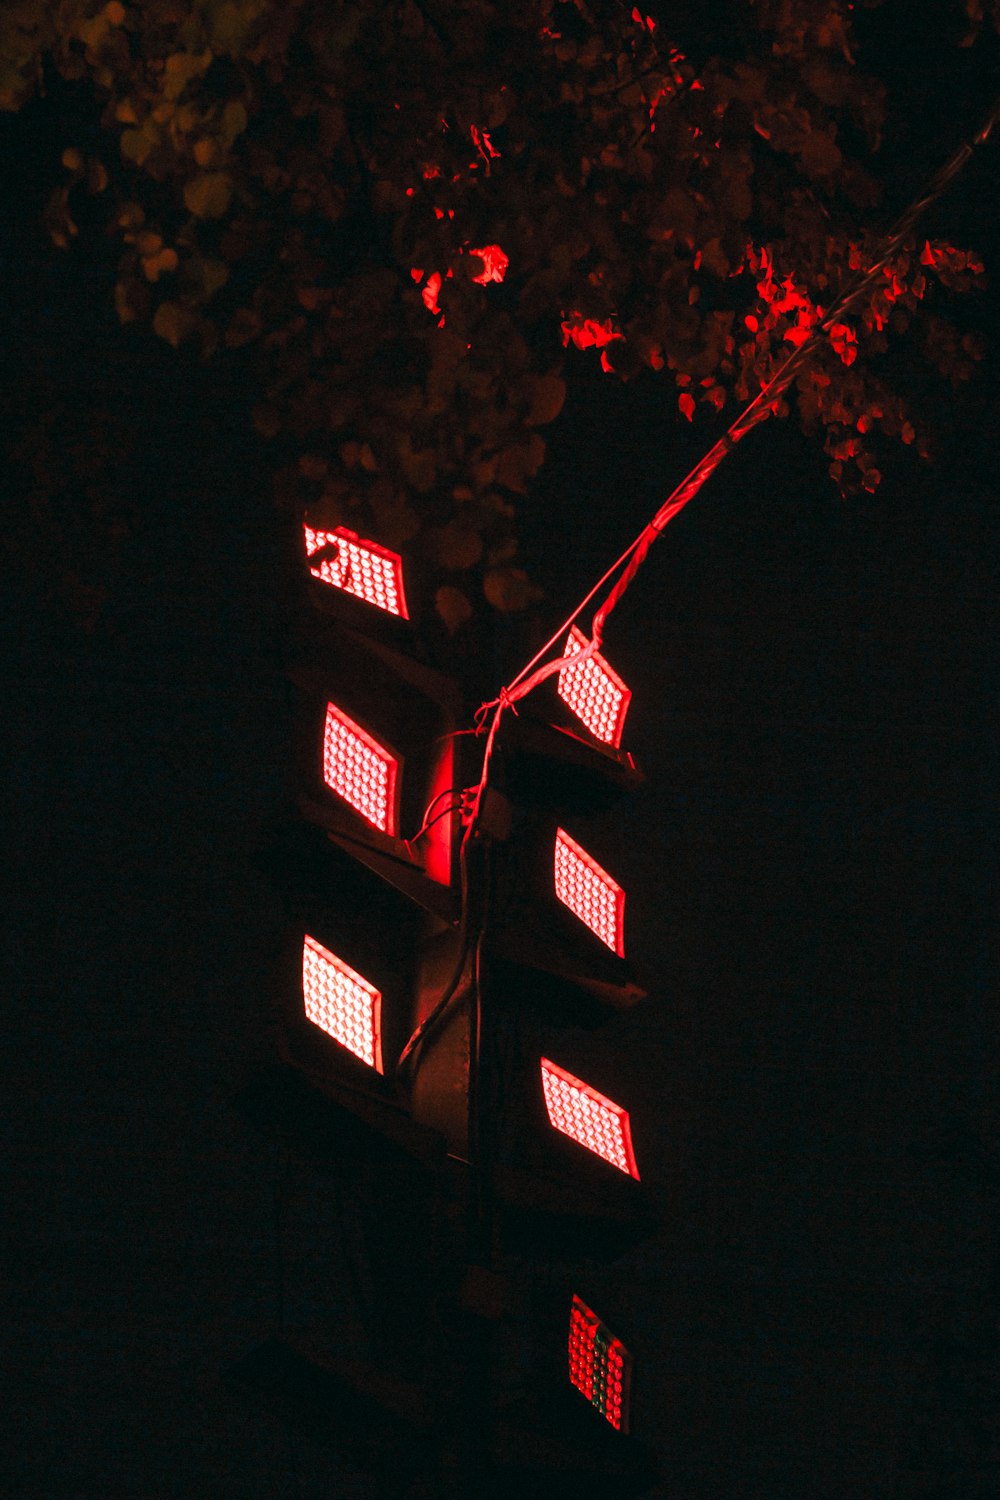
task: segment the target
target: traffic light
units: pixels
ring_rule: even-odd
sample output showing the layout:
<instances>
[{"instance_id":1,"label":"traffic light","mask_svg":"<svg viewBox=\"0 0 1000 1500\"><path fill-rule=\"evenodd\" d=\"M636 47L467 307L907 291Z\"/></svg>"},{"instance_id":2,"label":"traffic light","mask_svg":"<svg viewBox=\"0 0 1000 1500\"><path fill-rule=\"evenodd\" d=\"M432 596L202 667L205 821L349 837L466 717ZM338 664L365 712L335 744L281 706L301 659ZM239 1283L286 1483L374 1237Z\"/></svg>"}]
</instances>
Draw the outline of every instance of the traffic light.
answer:
<instances>
[{"instance_id":1,"label":"traffic light","mask_svg":"<svg viewBox=\"0 0 1000 1500\"><path fill-rule=\"evenodd\" d=\"M546 1493L592 1494L595 1476L618 1493L638 1493L649 1463L629 1433L630 1354L578 1289L547 1311L529 1338L545 1389L524 1414L495 1398L502 1380L490 1365L508 1309L482 1296L483 1280L519 1258L615 1259L654 1225L641 1185L642 1149L621 1084L578 1058L580 1038L632 1008L646 993L629 959L628 893L592 819L642 780L622 740L631 693L610 663L574 626L565 638L562 669L487 740L470 732L473 714L457 683L427 661L418 631L422 597L419 575L400 555L343 527L323 529L305 522L300 540L305 609L293 636L289 673L295 692L294 791L261 856L282 898L288 931L275 977L275 1063L245 1089L241 1103L254 1120L317 1165L344 1174L366 1162L389 1197L422 1206L428 1244L390 1244L398 1265L422 1264L421 1309L405 1309L429 1341L407 1365L432 1413L425 1440L435 1473L455 1465L487 1495L542 1484ZM323 1408L330 1362L274 1350L249 1363L270 1390L291 1382L297 1402L315 1364L316 1402Z\"/></svg>"},{"instance_id":2,"label":"traffic light","mask_svg":"<svg viewBox=\"0 0 1000 1500\"><path fill-rule=\"evenodd\" d=\"M280 878L291 923L289 957L279 986L286 1062L301 1067L315 1087L343 1101L350 1085L384 1098L389 1118L402 1109L395 1068L408 1040L433 1010L450 984L458 990L464 961L459 847L463 704L456 684L422 660L412 621L412 596L401 556L344 528L321 530L305 523L301 540L308 605L293 640L290 676L296 690L295 803L278 837ZM455 1080L446 1078L422 1112L406 1105L408 1116L443 1133L445 1147L460 1155L468 1133ZM440 1055L456 1048L457 1016L424 1050L428 1074L442 1070Z\"/></svg>"},{"instance_id":3,"label":"traffic light","mask_svg":"<svg viewBox=\"0 0 1000 1500\"><path fill-rule=\"evenodd\" d=\"M629 1427L632 1356L621 1341L617 1339L580 1297L575 1293L572 1298L568 1343L569 1382L588 1400L615 1431L627 1433Z\"/></svg>"},{"instance_id":4,"label":"traffic light","mask_svg":"<svg viewBox=\"0 0 1000 1500\"><path fill-rule=\"evenodd\" d=\"M641 1161L627 1100L602 1058L598 1074L581 1058L583 1035L620 1017L643 999L647 989L629 959L628 890L601 838L601 823L595 818L641 782L641 774L621 741L630 690L598 653L574 665L583 637L571 631L565 648L570 660L545 686L504 715L492 747L477 833L488 852L477 980L483 1017L483 1044L494 1064L490 1109L505 1120L503 1131L490 1128L498 1226L503 1243L520 1250L534 1242L561 1254L617 1256L656 1226L641 1185Z\"/></svg>"}]
</instances>

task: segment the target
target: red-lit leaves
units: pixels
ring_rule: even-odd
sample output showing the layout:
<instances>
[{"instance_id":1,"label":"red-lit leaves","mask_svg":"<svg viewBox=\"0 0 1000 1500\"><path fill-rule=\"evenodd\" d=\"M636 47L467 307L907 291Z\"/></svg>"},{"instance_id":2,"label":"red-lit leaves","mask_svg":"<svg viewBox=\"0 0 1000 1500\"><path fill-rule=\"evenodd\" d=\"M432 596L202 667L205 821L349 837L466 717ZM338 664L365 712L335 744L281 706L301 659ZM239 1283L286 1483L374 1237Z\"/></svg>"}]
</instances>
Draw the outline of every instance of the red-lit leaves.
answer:
<instances>
[{"instance_id":1,"label":"red-lit leaves","mask_svg":"<svg viewBox=\"0 0 1000 1500\"><path fill-rule=\"evenodd\" d=\"M964 291L971 289L975 279L984 273L984 264L976 254L936 241L933 245L926 239L920 257L920 263L932 269L943 284L955 290Z\"/></svg>"},{"instance_id":2,"label":"red-lit leaves","mask_svg":"<svg viewBox=\"0 0 1000 1500\"><path fill-rule=\"evenodd\" d=\"M881 123L881 88L855 68L848 9L799 3L750 7L740 57L706 56L699 77L677 47L666 10L656 24L642 6L500 4L389 7L362 0L332 29L315 25L312 9L265 0L249 27L210 28L192 52L182 8L128 7L127 27L108 24L109 6L88 27L102 39L81 49L75 7L54 8L51 63L100 95L120 178L116 194L98 193L122 253L116 304L123 320L150 324L172 343L194 341L204 352L253 343L259 354L254 420L262 437L329 463L321 484L290 468L281 499L326 506L323 526L342 524L394 546L471 512L485 540L475 589L513 539L512 498L526 490L525 385L581 348L624 381L646 370L689 374L677 421L759 390L781 356L799 346L868 249L856 227L876 218L878 157L851 159L859 133L874 145ZM978 275L978 262L964 251L934 240L914 247L912 275L894 265L870 307L854 309L819 361L832 383L809 407L810 424L840 440L871 405L852 382L932 278L960 291ZM12 77L10 107L19 107L41 77L39 32ZM753 269L759 290L735 278L750 225L770 236ZM952 379L975 354L931 340ZM219 97L214 55L226 57L226 98ZM838 400L852 412L847 424L829 414ZM65 212L49 224L66 241ZM66 168L79 178L79 155L70 152Z\"/></svg>"},{"instance_id":3,"label":"red-lit leaves","mask_svg":"<svg viewBox=\"0 0 1000 1500\"><path fill-rule=\"evenodd\" d=\"M479 248L470 248L469 254L479 257L483 263L483 271L473 276L472 280L479 284L485 285L491 282L503 283L509 264L508 257L499 245L492 244Z\"/></svg>"},{"instance_id":4,"label":"red-lit leaves","mask_svg":"<svg viewBox=\"0 0 1000 1500\"><path fill-rule=\"evenodd\" d=\"M888 332L903 336L913 323L923 342L923 350L913 347L913 357L931 363L955 385L969 376L981 351L975 335L960 336L951 324L920 307L935 276L956 292L970 289L983 268L976 256L939 242L904 248L880 268L876 279L850 313L821 332L817 325L824 315L820 300L830 304L879 253L878 244L850 241L845 244L827 233L797 273L778 272L776 262L785 249L748 245L745 266L753 274L759 301L741 320L751 338L739 346L736 396L744 401L770 379L787 353L786 345L797 347L815 334L810 360L796 375L796 402L806 430L822 430L831 473L842 493L875 492L881 480L880 438L897 439L927 457L927 436L901 396L879 377L874 360L888 349Z\"/></svg>"},{"instance_id":5,"label":"red-lit leaves","mask_svg":"<svg viewBox=\"0 0 1000 1500\"><path fill-rule=\"evenodd\" d=\"M620 339L623 335L614 329L612 320L608 318L600 320L584 317L580 312L573 312L561 322L564 347L571 342L578 349L603 348L615 339Z\"/></svg>"},{"instance_id":6,"label":"red-lit leaves","mask_svg":"<svg viewBox=\"0 0 1000 1500\"><path fill-rule=\"evenodd\" d=\"M780 282L775 279L773 254L767 246L762 246L758 252L752 244L747 247L747 265L757 276L756 286L758 295L763 306L758 314L752 314L745 319L745 324L752 333L765 335L774 330L780 333L782 341L797 347L808 338L813 327L822 315L822 308L815 304L804 289L798 285L792 275L786 275Z\"/></svg>"},{"instance_id":7,"label":"red-lit leaves","mask_svg":"<svg viewBox=\"0 0 1000 1500\"><path fill-rule=\"evenodd\" d=\"M421 294L424 304L431 313L439 318L439 326L443 326L444 320L438 301L438 297L442 286L442 275L438 272L432 272L428 277Z\"/></svg>"},{"instance_id":8,"label":"red-lit leaves","mask_svg":"<svg viewBox=\"0 0 1000 1500\"><path fill-rule=\"evenodd\" d=\"M831 345L846 366L852 365L857 356L857 339L855 331L847 325L842 323L833 323L829 330L829 337Z\"/></svg>"},{"instance_id":9,"label":"red-lit leaves","mask_svg":"<svg viewBox=\"0 0 1000 1500\"><path fill-rule=\"evenodd\" d=\"M628 1433L630 1394L633 1361L631 1354L578 1295L574 1295L571 1308L568 1347L568 1371L570 1383L593 1405L615 1430Z\"/></svg>"},{"instance_id":10,"label":"red-lit leaves","mask_svg":"<svg viewBox=\"0 0 1000 1500\"><path fill-rule=\"evenodd\" d=\"M464 270L472 282L482 286L504 281L509 264L509 258L499 245L492 244L475 249L465 245L458 250L459 257L467 255L472 258L464 264L456 259L460 270ZM424 280L424 270L419 267L411 267L410 278L419 285L422 281L421 298L425 307L436 318L438 327L445 327L446 317L438 301L444 282L455 278L455 267L450 265L443 275L437 271L431 272ZM482 263L482 269L478 271L473 270L476 259ZM446 217L443 210L435 209L436 215L440 218ZM454 217L453 209L448 216Z\"/></svg>"}]
</instances>

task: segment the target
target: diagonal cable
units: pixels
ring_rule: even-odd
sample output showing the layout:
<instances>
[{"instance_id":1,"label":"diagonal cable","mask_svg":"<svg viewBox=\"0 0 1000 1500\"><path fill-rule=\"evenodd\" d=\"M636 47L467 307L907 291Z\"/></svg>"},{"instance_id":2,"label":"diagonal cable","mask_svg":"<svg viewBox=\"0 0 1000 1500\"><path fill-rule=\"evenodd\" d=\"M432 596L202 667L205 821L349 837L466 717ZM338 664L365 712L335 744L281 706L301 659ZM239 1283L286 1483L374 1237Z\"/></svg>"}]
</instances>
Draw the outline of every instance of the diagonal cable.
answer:
<instances>
[{"instance_id":1,"label":"diagonal cable","mask_svg":"<svg viewBox=\"0 0 1000 1500\"><path fill-rule=\"evenodd\" d=\"M489 762L503 713L570 662L580 664L599 650L606 621L632 582L652 546L669 522L695 497L733 448L755 427L765 421L832 326L857 309L890 260L897 254L926 210L943 194L978 148L985 143L1000 119L1000 96L975 136L961 144L896 220L883 241L881 250L875 261L851 281L826 315L811 327L805 339L790 354L704 456L677 485L644 528L547 641L495 699L483 704L476 715L478 732L487 732L481 773L465 838L472 837L487 782ZM590 642L578 652L562 655L537 665L558 642L598 592L618 572L618 577L593 617Z\"/></svg>"}]
</instances>

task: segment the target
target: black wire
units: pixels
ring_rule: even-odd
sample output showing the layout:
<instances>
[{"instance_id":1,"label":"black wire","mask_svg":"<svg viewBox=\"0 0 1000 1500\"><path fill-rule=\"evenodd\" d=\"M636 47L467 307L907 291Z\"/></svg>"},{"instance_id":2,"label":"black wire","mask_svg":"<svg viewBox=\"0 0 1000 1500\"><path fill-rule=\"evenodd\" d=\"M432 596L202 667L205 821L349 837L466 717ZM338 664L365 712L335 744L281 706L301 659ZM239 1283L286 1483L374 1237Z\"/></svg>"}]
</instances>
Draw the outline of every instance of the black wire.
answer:
<instances>
[{"instance_id":1,"label":"black wire","mask_svg":"<svg viewBox=\"0 0 1000 1500\"><path fill-rule=\"evenodd\" d=\"M497 1132L501 1116L502 1080L499 1066L500 1048L489 1005L489 990L484 995L483 976L483 957L491 925L496 856L494 845L484 845L478 930L472 974L473 993L471 1015L469 1099L470 1139L470 1158L475 1175L473 1200L472 1245L481 1264L490 1267L493 1261L494 1189Z\"/></svg>"},{"instance_id":2,"label":"black wire","mask_svg":"<svg viewBox=\"0 0 1000 1500\"><path fill-rule=\"evenodd\" d=\"M441 819L460 810L463 804L458 802L445 809L433 818L423 824L416 834L409 839L404 839L403 842L409 851L411 846Z\"/></svg>"},{"instance_id":3,"label":"black wire","mask_svg":"<svg viewBox=\"0 0 1000 1500\"><path fill-rule=\"evenodd\" d=\"M485 919L479 925L472 970L472 1000L470 1016L468 1106L469 1112L469 1155L474 1175L474 1190L471 1196L471 1221L472 1262L489 1263L489 1226L487 1184L489 1167L481 1083L482 1071L483 1019L482 994L482 953L485 934Z\"/></svg>"},{"instance_id":4,"label":"black wire","mask_svg":"<svg viewBox=\"0 0 1000 1500\"><path fill-rule=\"evenodd\" d=\"M465 970L470 949L471 937L469 920L468 877L466 849L464 843L460 849L461 895L461 939L459 955L453 972L438 1003L426 1018L417 1026L401 1052L395 1067L397 1077L408 1064L416 1049L423 1044L429 1033L441 1024L453 1000Z\"/></svg>"},{"instance_id":5,"label":"black wire","mask_svg":"<svg viewBox=\"0 0 1000 1500\"><path fill-rule=\"evenodd\" d=\"M435 796L425 809L424 816L425 820L418 832L413 837L414 841L429 825L426 821L434 807L444 798L452 794L456 791L456 787L449 787Z\"/></svg>"}]
</instances>

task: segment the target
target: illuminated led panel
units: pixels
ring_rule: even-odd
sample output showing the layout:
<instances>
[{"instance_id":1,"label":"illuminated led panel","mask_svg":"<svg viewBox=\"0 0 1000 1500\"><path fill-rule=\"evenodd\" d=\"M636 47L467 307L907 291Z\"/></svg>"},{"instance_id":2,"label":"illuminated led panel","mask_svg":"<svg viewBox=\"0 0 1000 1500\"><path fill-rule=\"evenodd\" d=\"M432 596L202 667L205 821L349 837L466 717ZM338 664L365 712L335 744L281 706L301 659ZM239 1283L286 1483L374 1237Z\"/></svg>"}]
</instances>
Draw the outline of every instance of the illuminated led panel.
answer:
<instances>
[{"instance_id":1,"label":"illuminated led panel","mask_svg":"<svg viewBox=\"0 0 1000 1500\"><path fill-rule=\"evenodd\" d=\"M324 548L331 548L331 555L310 568L310 574L322 581L398 617L408 618L403 586L402 561L400 556L372 541L359 539L356 534L342 527L330 531L314 529L305 523L304 533L307 558Z\"/></svg>"},{"instance_id":2,"label":"illuminated led panel","mask_svg":"<svg viewBox=\"0 0 1000 1500\"><path fill-rule=\"evenodd\" d=\"M605 1096L548 1059L541 1058L542 1082L548 1117L552 1126L625 1173L638 1180L639 1176L632 1144L628 1112Z\"/></svg>"},{"instance_id":3,"label":"illuminated led panel","mask_svg":"<svg viewBox=\"0 0 1000 1500\"><path fill-rule=\"evenodd\" d=\"M631 699L631 692L598 651L581 663L564 666L558 675L558 694L596 739L617 748L620 744L625 716ZM564 649L564 655L577 654L588 644L588 638L573 625Z\"/></svg>"},{"instance_id":4,"label":"illuminated led panel","mask_svg":"<svg viewBox=\"0 0 1000 1500\"><path fill-rule=\"evenodd\" d=\"M333 703L327 703L323 748L323 775L326 785L378 829L389 835L395 835L395 787L397 771L397 760Z\"/></svg>"},{"instance_id":5,"label":"illuminated led panel","mask_svg":"<svg viewBox=\"0 0 1000 1500\"><path fill-rule=\"evenodd\" d=\"M568 1347L570 1381L617 1431L628 1433L632 1357L621 1341L614 1337L597 1316L578 1296L574 1294L571 1308Z\"/></svg>"},{"instance_id":6,"label":"illuminated led panel","mask_svg":"<svg viewBox=\"0 0 1000 1500\"><path fill-rule=\"evenodd\" d=\"M303 992L305 1012L308 1019L371 1067L382 1072L380 1030L381 993L345 963L307 934L303 946Z\"/></svg>"},{"instance_id":7,"label":"illuminated led panel","mask_svg":"<svg viewBox=\"0 0 1000 1500\"><path fill-rule=\"evenodd\" d=\"M555 891L558 899L572 911L596 936L619 956L624 956L624 915L625 893L613 878L561 828L556 833L554 867Z\"/></svg>"}]
</instances>

